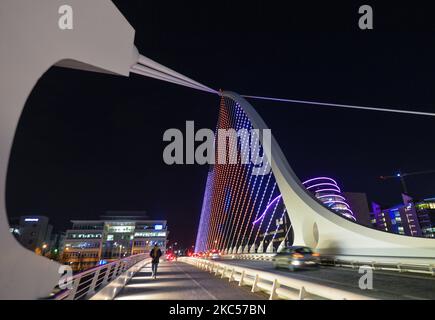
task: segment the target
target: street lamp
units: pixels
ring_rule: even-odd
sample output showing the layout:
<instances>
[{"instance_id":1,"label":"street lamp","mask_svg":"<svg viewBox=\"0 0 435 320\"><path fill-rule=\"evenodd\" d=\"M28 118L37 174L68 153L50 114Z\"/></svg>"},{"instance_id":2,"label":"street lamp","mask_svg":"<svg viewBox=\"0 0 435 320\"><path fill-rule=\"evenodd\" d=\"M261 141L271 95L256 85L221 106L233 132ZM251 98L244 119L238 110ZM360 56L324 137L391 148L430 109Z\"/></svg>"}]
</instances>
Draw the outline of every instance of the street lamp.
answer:
<instances>
[{"instance_id":1,"label":"street lamp","mask_svg":"<svg viewBox=\"0 0 435 320\"><path fill-rule=\"evenodd\" d=\"M78 271L81 271L82 269L82 261L83 259L82 252L80 249L79 253L78 262L78 268L77 266Z\"/></svg>"},{"instance_id":2,"label":"street lamp","mask_svg":"<svg viewBox=\"0 0 435 320\"><path fill-rule=\"evenodd\" d=\"M121 253L123 246L124 245L120 245L119 248L119 259L121 259Z\"/></svg>"},{"instance_id":3,"label":"street lamp","mask_svg":"<svg viewBox=\"0 0 435 320\"><path fill-rule=\"evenodd\" d=\"M41 252L42 250L41 255L44 256L45 256L45 252L47 247L47 244L44 243L42 246L42 248Z\"/></svg>"}]
</instances>

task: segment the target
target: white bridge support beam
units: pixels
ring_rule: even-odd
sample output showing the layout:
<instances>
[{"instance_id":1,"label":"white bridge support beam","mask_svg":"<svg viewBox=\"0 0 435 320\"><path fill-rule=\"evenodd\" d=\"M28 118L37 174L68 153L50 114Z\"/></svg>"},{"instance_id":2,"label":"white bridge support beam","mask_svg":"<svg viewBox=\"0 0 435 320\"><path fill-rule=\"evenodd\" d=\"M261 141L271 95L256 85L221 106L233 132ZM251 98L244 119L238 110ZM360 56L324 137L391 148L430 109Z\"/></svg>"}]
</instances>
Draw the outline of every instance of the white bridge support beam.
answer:
<instances>
[{"instance_id":1,"label":"white bridge support beam","mask_svg":"<svg viewBox=\"0 0 435 320\"><path fill-rule=\"evenodd\" d=\"M280 244L277 250L277 252L281 252L286 246L286 240L283 240Z\"/></svg>"},{"instance_id":2,"label":"white bridge support beam","mask_svg":"<svg viewBox=\"0 0 435 320\"><path fill-rule=\"evenodd\" d=\"M6 214L5 195L7 168L16 128L25 103L38 80L51 66L55 65L128 76L130 68L138 59L138 53L134 45L134 30L110 0L68 0L67 2L58 0L1 0L0 5L0 215L0 250L2 254L0 266L0 299L31 299L47 297L56 284L60 276L58 272L59 264L39 256L23 248L10 233L8 219ZM66 3L73 9L73 29L61 30L58 23L60 18L59 7Z\"/></svg>"},{"instance_id":3,"label":"white bridge support beam","mask_svg":"<svg viewBox=\"0 0 435 320\"><path fill-rule=\"evenodd\" d=\"M249 253L253 254L256 253L256 245L254 242L250 248Z\"/></svg>"},{"instance_id":4,"label":"white bridge support beam","mask_svg":"<svg viewBox=\"0 0 435 320\"><path fill-rule=\"evenodd\" d=\"M263 253L264 251L264 241L261 241L257 250L257 253Z\"/></svg>"},{"instance_id":5,"label":"white bridge support beam","mask_svg":"<svg viewBox=\"0 0 435 320\"><path fill-rule=\"evenodd\" d=\"M249 253L255 253L256 247L254 242L249 250Z\"/></svg>"},{"instance_id":6,"label":"white bridge support beam","mask_svg":"<svg viewBox=\"0 0 435 320\"><path fill-rule=\"evenodd\" d=\"M271 240L270 242L266 249L266 253L273 253L274 251L273 243Z\"/></svg>"},{"instance_id":7,"label":"white bridge support beam","mask_svg":"<svg viewBox=\"0 0 435 320\"><path fill-rule=\"evenodd\" d=\"M287 161L281 149L272 135L271 145L264 145L265 149L270 147L272 160L270 160L273 173L287 209L287 213L293 227L295 245L302 245L314 248L323 254L334 255L347 255L379 257L406 257L435 262L435 240L426 238L419 238L399 235L380 231L363 226L345 219L325 208L320 202L307 192ZM268 129L264 121L247 101L238 94L231 92L223 92L224 96L229 98L240 104L255 129ZM257 253L263 253L263 243L260 243ZM288 119L291 126L292 119Z\"/></svg>"}]
</instances>

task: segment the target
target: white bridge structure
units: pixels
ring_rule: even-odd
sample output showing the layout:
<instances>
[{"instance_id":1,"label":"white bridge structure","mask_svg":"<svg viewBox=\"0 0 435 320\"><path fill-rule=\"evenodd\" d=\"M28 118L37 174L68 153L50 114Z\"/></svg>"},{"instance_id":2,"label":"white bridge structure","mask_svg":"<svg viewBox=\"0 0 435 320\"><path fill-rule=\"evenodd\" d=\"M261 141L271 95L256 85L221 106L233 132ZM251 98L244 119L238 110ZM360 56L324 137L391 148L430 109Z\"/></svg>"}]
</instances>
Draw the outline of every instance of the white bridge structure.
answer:
<instances>
[{"instance_id":1,"label":"white bridge structure","mask_svg":"<svg viewBox=\"0 0 435 320\"><path fill-rule=\"evenodd\" d=\"M132 72L215 94L218 92L140 55L134 44L135 31L110 0L69 0L68 4L73 10L73 30L59 28L59 7L65 3L58 0L2 0L0 4L0 247L2 254L0 266L0 299L31 299L47 297L60 280L59 264L39 256L21 247L10 233L5 200L8 163L16 129L25 103L40 77L52 66L59 66L128 77ZM342 218L327 209L307 192L291 168L277 142L273 137L270 145L262 145L271 150L271 159L266 159L271 165L272 173L268 176L259 177L254 186L248 174L252 169L239 166L224 168L216 166L210 171L198 234L197 247L206 250L217 248L232 254L271 252L278 248L267 248L260 240L260 233L273 233L272 218L289 219L294 244L311 246L322 253L335 256L372 257L434 263L435 259L435 240L396 235L367 228ZM224 127L244 126L257 129L267 129L267 126L251 105L241 96L232 92L222 92L221 97L221 115L220 124ZM271 212L262 213L277 194L281 197ZM97 273L92 281L99 281ZM261 217L257 225L252 222Z\"/></svg>"},{"instance_id":2,"label":"white bridge structure","mask_svg":"<svg viewBox=\"0 0 435 320\"><path fill-rule=\"evenodd\" d=\"M418 261L423 262L433 262L435 258L435 243L434 239L411 237L385 232L363 226L334 213L328 209L305 188L292 169L277 142L272 135L271 144L262 146L271 150L271 157L270 161L273 177L276 182L275 194L270 199L276 199L275 195L280 194L285 208L280 212L277 205L274 218L282 218L281 212L285 212L290 220L294 245L308 246L326 255L357 257L361 259L372 258L399 259L404 262ZM240 237L229 246L227 241L220 241L222 234L231 236L235 232L226 232L220 228L228 222L233 229L242 228L241 234L249 234L255 226L252 222L257 220L262 212L271 201L265 201L261 207L254 204L260 200L252 199L257 191L263 192L267 195L272 188L258 187L260 178L249 178L250 170L246 168L244 181L248 181L253 185L257 179L257 186L245 186L246 198L251 197L251 208L246 209L235 206L236 216L233 220L230 216L234 212L226 212L224 205L219 205L219 197L226 197L220 191L231 184L213 188L217 183L217 176L212 176L209 182L211 193L205 196L199 234L198 232L197 246L205 250L219 249L232 254L240 253L271 252L278 249L270 246L268 251L260 240L246 242ZM233 92L223 92L222 108L237 108L239 113L238 117L248 118L252 128L263 130L268 128L264 121L245 98ZM264 228L259 232L264 233L274 232L275 227L272 212L267 212L270 216L268 228ZM233 176L227 171L222 173L219 180L229 180ZM244 212L255 211L250 217L243 217ZM244 203L248 205L250 201L245 199ZM236 221L245 219L245 223ZM245 240L256 240L252 237ZM226 245L219 246L222 242ZM263 143L269 143L266 139ZM237 190L243 190L242 186Z\"/></svg>"}]
</instances>

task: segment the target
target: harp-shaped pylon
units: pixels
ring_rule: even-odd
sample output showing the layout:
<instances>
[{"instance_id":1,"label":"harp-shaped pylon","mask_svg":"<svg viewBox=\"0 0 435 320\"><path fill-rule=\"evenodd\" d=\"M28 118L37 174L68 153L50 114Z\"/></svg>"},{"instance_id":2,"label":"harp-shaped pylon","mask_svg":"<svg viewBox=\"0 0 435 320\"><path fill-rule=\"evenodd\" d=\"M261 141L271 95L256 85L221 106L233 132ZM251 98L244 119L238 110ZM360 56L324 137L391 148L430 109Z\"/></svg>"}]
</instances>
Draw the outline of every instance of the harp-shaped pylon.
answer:
<instances>
[{"instance_id":1,"label":"harp-shaped pylon","mask_svg":"<svg viewBox=\"0 0 435 320\"><path fill-rule=\"evenodd\" d=\"M252 253L275 252L289 244L309 246L322 253L338 256L351 256L392 258L435 261L435 241L431 239L411 237L389 233L369 228L336 214L322 205L320 201L307 191L292 169L277 142L272 135L270 140L260 138L263 161L271 165L271 172L261 175L253 175L252 170L259 162L254 159L248 164L215 165L211 166L207 182L196 246L196 251L230 248L231 254L239 251ZM261 133L268 129L265 123L249 102L238 94L231 92L223 92L217 129L235 129L238 133L240 129L257 130ZM237 144L239 158L243 156L249 146L244 145L239 136ZM269 159L265 150L270 150ZM217 149L222 148L217 142Z\"/></svg>"}]
</instances>

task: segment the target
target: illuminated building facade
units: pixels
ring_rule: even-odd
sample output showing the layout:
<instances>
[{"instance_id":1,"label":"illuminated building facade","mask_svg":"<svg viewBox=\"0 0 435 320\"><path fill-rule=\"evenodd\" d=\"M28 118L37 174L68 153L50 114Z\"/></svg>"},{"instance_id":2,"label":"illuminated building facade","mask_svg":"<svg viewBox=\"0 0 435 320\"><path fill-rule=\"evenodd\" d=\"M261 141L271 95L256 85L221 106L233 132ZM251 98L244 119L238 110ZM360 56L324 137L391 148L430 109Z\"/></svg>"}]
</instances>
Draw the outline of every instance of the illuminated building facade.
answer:
<instances>
[{"instance_id":1,"label":"illuminated building facade","mask_svg":"<svg viewBox=\"0 0 435 320\"><path fill-rule=\"evenodd\" d=\"M52 225L49 224L49 219L45 216L31 216L21 216L19 222L18 231L16 227L10 231L18 233L17 239L24 247L32 251L37 251L38 249L41 253L49 247L52 230Z\"/></svg>"},{"instance_id":2,"label":"illuminated building facade","mask_svg":"<svg viewBox=\"0 0 435 320\"><path fill-rule=\"evenodd\" d=\"M418 219L420 226L422 236L429 238L435 238L435 198L430 198L418 203L415 205Z\"/></svg>"},{"instance_id":3,"label":"illuminated building facade","mask_svg":"<svg viewBox=\"0 0 435 320\"><path fill-rule=\"evenodd\" d=\"M67 230L63 254L63 262L71 266L75 271L82 270L131 255L149 252L156 243L161 249L165 253L168 233L166 220L150 220L142 216L104 216L99 220L76 220L72 221L73 225L71 229Z\"/></svg>"},{"instance_id":4,"label":"illuminated building facade","mask_svg":"<svg viewBox=\"0 0 435 320\"><path fill-rule=\"evenodd\" d=\"M435 198L414 202L409 202L395 206L391 208L380 210L379 207L373 209L376 228L380 230L408 236L431 238L435 238Z\"/></svg>"},{"instance_id":5,"label":"illuminated building facade","mask_svg":"<svg viewBox=\"0 0 435 320\"><path fill-rule=\"evenodd\" d=\"M398 234L412 236L421 236L421 233L416 213L415 208L412 204L405 205L400 205L387 209L382 210L381 212L376 215L376 223L377 229Z\"/></svg>"},{"instance_id":6,"label":"illuminated building facade","mask_svg":"<svg viewBox=\"0 0 435 320\"><path fill-rule=\"evenodd\" d=\"M340 188L335 180L331 178L327 177L318 177L307 180L302 183L308 191L310 191L325 207L349 220L356 221L354 214L350 206Z\"/></svg>"}]
</instances>

